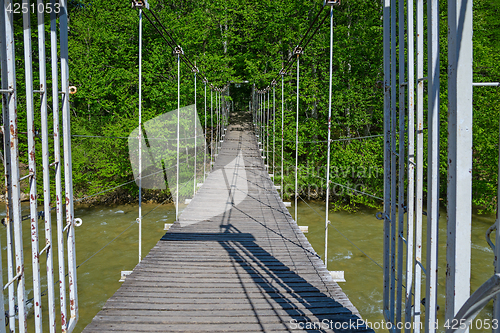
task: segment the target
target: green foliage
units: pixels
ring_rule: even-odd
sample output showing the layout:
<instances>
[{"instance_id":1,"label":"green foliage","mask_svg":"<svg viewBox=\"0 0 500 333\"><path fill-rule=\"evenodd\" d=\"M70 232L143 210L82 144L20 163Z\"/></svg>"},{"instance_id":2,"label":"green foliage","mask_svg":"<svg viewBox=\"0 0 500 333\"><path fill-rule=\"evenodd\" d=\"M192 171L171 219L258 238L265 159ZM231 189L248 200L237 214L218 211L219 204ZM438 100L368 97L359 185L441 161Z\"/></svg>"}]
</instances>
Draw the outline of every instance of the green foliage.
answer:
<instances>
[{"instance_id":1,"label":"green foliage","mask_svg":"<svg viewBox=\"0 0 500 333\"><path fill-rule=\"evenodd\" d=\"M80 195L96 193L133 179L125 138L137 127L138 109L138 12L126 1L93 0L70 2L70 83L78 87L78 93L72 97L73 134L105 137L101 138L74 138L73 145L75 188ZM231 97L225 97L226 101L234 100L236 108L247 109L253 86L259 89L267 86L280 70L322 6L322 1L295 0L197 1L151 0L150 5L183 48L186 54L215 86L247 80L251 83L230 86ZM332 139L383 134L382 47L382 9L380 1L345 0L340 7L334 7L334 43L333 50ZM311 185L320 193L325 190L330 28L327 18L300 58L299 140L305 142L299 145L300 182L303 196L311 195ZM352 188L378 197L382 196L383 140L379 137L362 140L333 142L330 173L332 177L331 194L334 208L351 209L359 205L380 206L381 200L347 189ZM495 208L498 167L498 127L500 96L498 88L475 88L474 93L474 136L473 203L490 211ZM143 122L177 108L177 61L170 49L148 20L143 17ZM474 81L498 81L500 77L500 4L498 0L475 0L474 5ZM296 101L296 67L292 66L284 79L284 165L290 172L285 172L285 183L294 184ZM447 160L446 29L441 30L441 68L441 197L446 196ZM190 69L181 63L181 107L194 103L194 76ZM281 153L281 81L279 77L276 89L276 155ZM201 123L205 123L204 87L198 74L197 105ZM210 128L210 89L207 89L207 124ZM446 26L446 6L442 4L442 27ZM134 183L125 188L132 193L138 191ZM328 7L320 16L328 15Z\"/></svg>"}]
</instances>

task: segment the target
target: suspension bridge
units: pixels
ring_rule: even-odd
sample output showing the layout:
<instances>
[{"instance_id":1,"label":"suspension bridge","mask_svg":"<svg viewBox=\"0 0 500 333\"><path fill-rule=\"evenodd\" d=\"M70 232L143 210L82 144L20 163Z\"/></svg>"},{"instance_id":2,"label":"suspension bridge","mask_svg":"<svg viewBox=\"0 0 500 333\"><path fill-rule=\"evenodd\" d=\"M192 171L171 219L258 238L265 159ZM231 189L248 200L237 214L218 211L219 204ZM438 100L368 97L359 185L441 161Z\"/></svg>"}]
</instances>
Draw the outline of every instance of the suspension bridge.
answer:
<instances>
[{"instance_id":1,"label":"suspension bridge","mask_svg":"<svg viewBox=\"0 0 500 333\"><path fill-rule=\"evenodd\" d=\"M139 10L139 125L136 136L138 152L139 218L139 263L120 288L86 328L84 332L129 331L291 331L295 330L352 331L370 331L355 308L337 284L321 259L310 245L297 224L299 192L298 183L300 60L320 26L330 17L330 71L326 177L325 264L328 256L330 168L332 73L333 14L340 1L326 0L276 77L265 87L253 86L248 111L237 110L230 113L223 97L228 96L230 83L216 88L189 58L145 0L135 0L132 5ZM43 11L37 15L39 63L37 76L33 71L31 13L23 11L24 80L26 97L28 174L21 177L16 75L14 7L13 0L0 0L0 51L4 157L7 210L4 221L6 228L6 275L0 274L0 283L7 294L0 297L0 332L28 332L28 304L33 304L34 330L42 333L44 320L50 332L73 332L79 316L75 243L75 229L82 221L74 216L72 175L70 94L77 92L69 83L67 2L52 0L47 28ZM437 299L439 191L439 113L440 107L439 0L428 0L426 15L423 0L383 0L384 82L384 134L338 140L363 140L384 135L384 183L383 198L354 189L349 189L382 201L384 207L378 218L384 221L383 315L391 332L421 332L435 333L437 329ZM449 131L448 136L448 200L446 299L445 316L449 332L462 332L482 308L500 292L500 266L496 262L494 275L470 295L472 125L472 87L499 86L499 82L472 82L472 0L459 2L449 1L448 62ZM141 252L141 190L143 165L142 82L142 20L143 14L173 52L177 60L177 77L176 182L169 178L176 208L176 222L145 258ZM204 129L202 168L195 163L188 182L193 188L191 201L181 214L179 206L183 189L180 179L180 65L182 61L194 73L195 105L197 76L202 76L205 90L205 125L195 125L192 147L185 146L186 152L199 149L197 131ZM281 127L277 124L275 92L280 76L283 89L285 75L290 75L296 66L296 102L294 216L290 215L282 199L284 184L275 185L274 174L280 171L283 182L283 164L278 168L275 145L276 136L280 133L283 148L283 90L281 94ZM30 183L29 224L32 276L28 277L25 270L21 200L22 181ZM43 193L38 193L35 139L42 137ZM424 183L424 130L427 130L428 181ZM215 96L215 109L210 102L210 127L207 123L207 85ZM498 226L498 221L487 231L487 241L499 258L500 250L488 237ZM494 299L493 320L500 320L500 299ZM47 87L47 57L51 60L52 87ZM26 298L26 278L33 287L33 299ZM49 91L52 95L53 123L49 125ZM423 215L427 216L427 242L423 241ZM35 115L41 118L40 134L34 126ZM56 210L56 227L52 227L50 210ZM42 273L40 261L42 253L45 257L46 274ZM424 128L424 100L427 102L427 128ZM427 49L424 49L424 21L427 25ZM427 207L424 213L424 184L427 190ZM43 220L44 235L39 234L39 220ZM427 73L424 77L424 54L428 60ZM427 252L426 260L421 259L424 244ZM43 212L38 208L38 199L43 200ZM50 56L46 56L46 41L50 46ZM197 191L197 180L202 179L203 185ZM324 8L331 11L320 20ZM34 95L40 95L40 102L34 103ZM42 307L47 314L42 321ZM45 40L46 29L51 39ZM424 83L428 86L424 99Z\"/></svg>"},{"instance_id":2,"label":"suspension bridge","mask_svg":"<svg viewBox=\"0 0 500 333\"><path fill-rule=\"evenodd\" d=\"M213 169L197 193L174 224L151 251L136 267L113 297L111 297L84 332L131 331L195 331L199 332L284 331L315 325L316 330L335 331L340 328L346 331L367 331L357 311L332 277L287 210L267 172L252 125L250 113L234 112Z\"/></svg>"}]
</instances>

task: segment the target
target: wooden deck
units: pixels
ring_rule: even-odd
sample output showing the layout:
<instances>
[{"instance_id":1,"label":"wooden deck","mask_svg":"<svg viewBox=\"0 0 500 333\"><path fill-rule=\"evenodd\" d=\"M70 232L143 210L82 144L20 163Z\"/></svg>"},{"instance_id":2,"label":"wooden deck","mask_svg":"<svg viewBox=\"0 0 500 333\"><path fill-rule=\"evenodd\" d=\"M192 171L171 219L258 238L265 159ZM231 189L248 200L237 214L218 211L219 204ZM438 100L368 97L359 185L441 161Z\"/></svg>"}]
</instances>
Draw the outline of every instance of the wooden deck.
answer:
<instances>
[{"instance_id":1,"label":"wooden deck","mask_svg":"<svg viewBox=\"0 0 500 333\"><path fill-rule=\"evenodd\" d=\"M264 166L247 114L235 113L213 171L178 220L143 260L86 328L84 332L269 332L323 331L336 332L367 331L365 327L356 325L360 315L333 279L283 204Z\"/></svg>"}]
</instances>

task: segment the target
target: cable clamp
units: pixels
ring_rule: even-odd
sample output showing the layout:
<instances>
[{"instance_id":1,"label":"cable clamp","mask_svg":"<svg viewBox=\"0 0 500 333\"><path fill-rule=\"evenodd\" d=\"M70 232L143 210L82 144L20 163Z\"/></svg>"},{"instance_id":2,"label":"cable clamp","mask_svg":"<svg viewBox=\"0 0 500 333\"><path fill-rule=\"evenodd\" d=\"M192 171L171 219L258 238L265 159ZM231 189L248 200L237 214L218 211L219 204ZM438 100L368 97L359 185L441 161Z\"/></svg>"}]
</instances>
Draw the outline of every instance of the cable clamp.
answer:
<instances>
[{"instance_id":1,"label":"cable clamp","mask_svg":"<svg viewBox=\"0 0 500 333\"><path fill-rule=\"evenodd\" d=\"M337 6L341 4L341 1L339 0L325 0L324 5L325 6Z\"/></svg>"},{"instance_id":2,"label":"cable clamp","mask_svg":"<svg viewBox=\"0 0 500 333\"><path fill-rule=\"evenodd\" d=\"M298 46L296 47L295 48L293 52L294 55L299 55L303 54L303 48Z\"/></svg>"},{"instance_id":3,"label":"cable clamp","mask_svg":"<svg viewBox=\"0 0 500 333\"><path fill-rule=\"evenodd\" d=\"M277 83L275 79L273 79L271 83L272 86L275 86Z\"/></svg>"},{"instance_id":4,"label":"cable clamp","mask_svg":"<svg viewBox=\"0 0 500 333\"><path fill-rule=\"evenodd\" d=\"M178 46L174 48L173 53L175 55L184 55L184 52L181 46L179 44Z\"/></svg>"},{"instance_id":5,"label":"cable clamp","mask_svg":"<svg viewBox=\"0 0 500 333\"><path fill-rule=\"evenodd\" d=\"M286 72L284 68L282 68L279 73L279 75L283 75L281 76L286 75Z\"/></svg>"},{"instance_id":6,"label":"cable clamp","mask_svg":"<svg viewBox=\"0 0 500 333\"><path fill-rule=\"evenodd\" d=\"M149 9L149 5L147 1L148 0L132 0L132 8L140 8L140 9L144 7L148 9Z\"/></svg>"},{"instance_id":7,"label":"cable clamp","mask_svg":"<svg viewBox=\"0 0 500 333\"><path fill-rule=\"evenodd\" d=\"M192 68L192 72L195 73L199 73L199 69L195 66Z\"/></svg>"}]
</instances>

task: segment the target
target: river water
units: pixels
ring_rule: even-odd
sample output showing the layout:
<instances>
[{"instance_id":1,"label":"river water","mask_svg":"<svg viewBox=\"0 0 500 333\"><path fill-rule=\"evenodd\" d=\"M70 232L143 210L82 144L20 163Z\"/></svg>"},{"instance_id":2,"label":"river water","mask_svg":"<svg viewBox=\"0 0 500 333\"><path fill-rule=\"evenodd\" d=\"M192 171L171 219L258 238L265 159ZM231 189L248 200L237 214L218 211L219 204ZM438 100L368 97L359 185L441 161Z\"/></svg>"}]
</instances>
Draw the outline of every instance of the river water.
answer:
<instances>
[{"instance_id":1,"label":"river water","mask_svg":"<svg viewBox=\"0 0 500 333\"><path fill-rule=\"evenodd\" d=\"M76 238L78 273L78 290L80 318L75 332L81 332L106 302L122 284L118 282L121 270L132 270L138 261L138 225L134 222L138 215L138 205L118 205L114 206L75 206L75 216L83 219L83 225L77 228ZM375 218L376 210L362 209L355 213L340 212L330 213L331 223L328 246L328 270L344 271L346 282L339 284L366 321L374 323L383 321L382 310L382 294L383 278L381 266L383 261L383 222ZM474 215L472 227L472 290L476 289L485 281L493 275L493 253L484 239L484 233L495 220L494 216ZM173 223L175 219L175 209L173 205L143 204L142 252L144 257L163 235L165 223ZM316 252L323 257L324 251L324 216L325 210L323 202L311 201L307 203L300 202L298 209L298 225L309 225L309 231L306 235ZM441 331L444 323L444 302L446 242L446 212L441 212L439 243L439 306L438 317ZM29 235L24 233L26 272L31 278L31 267ZM5 228L1 227L0 234L2 245L2 259L6 268ZM477 318L483 320L491 317L492 307L490 303ZM29 298L33 295L31 284L27 282L26 288ZM470 332L486 332L491 330L473 328ZM46 259L41 257L42 277ZM29 319L29 326L33 325L32 313ZM4 271L4 284L8 280ZM46 296L41 300L46 305ZM293 216L294 207L289 209Z\"/></svg>"}]
</instances>

